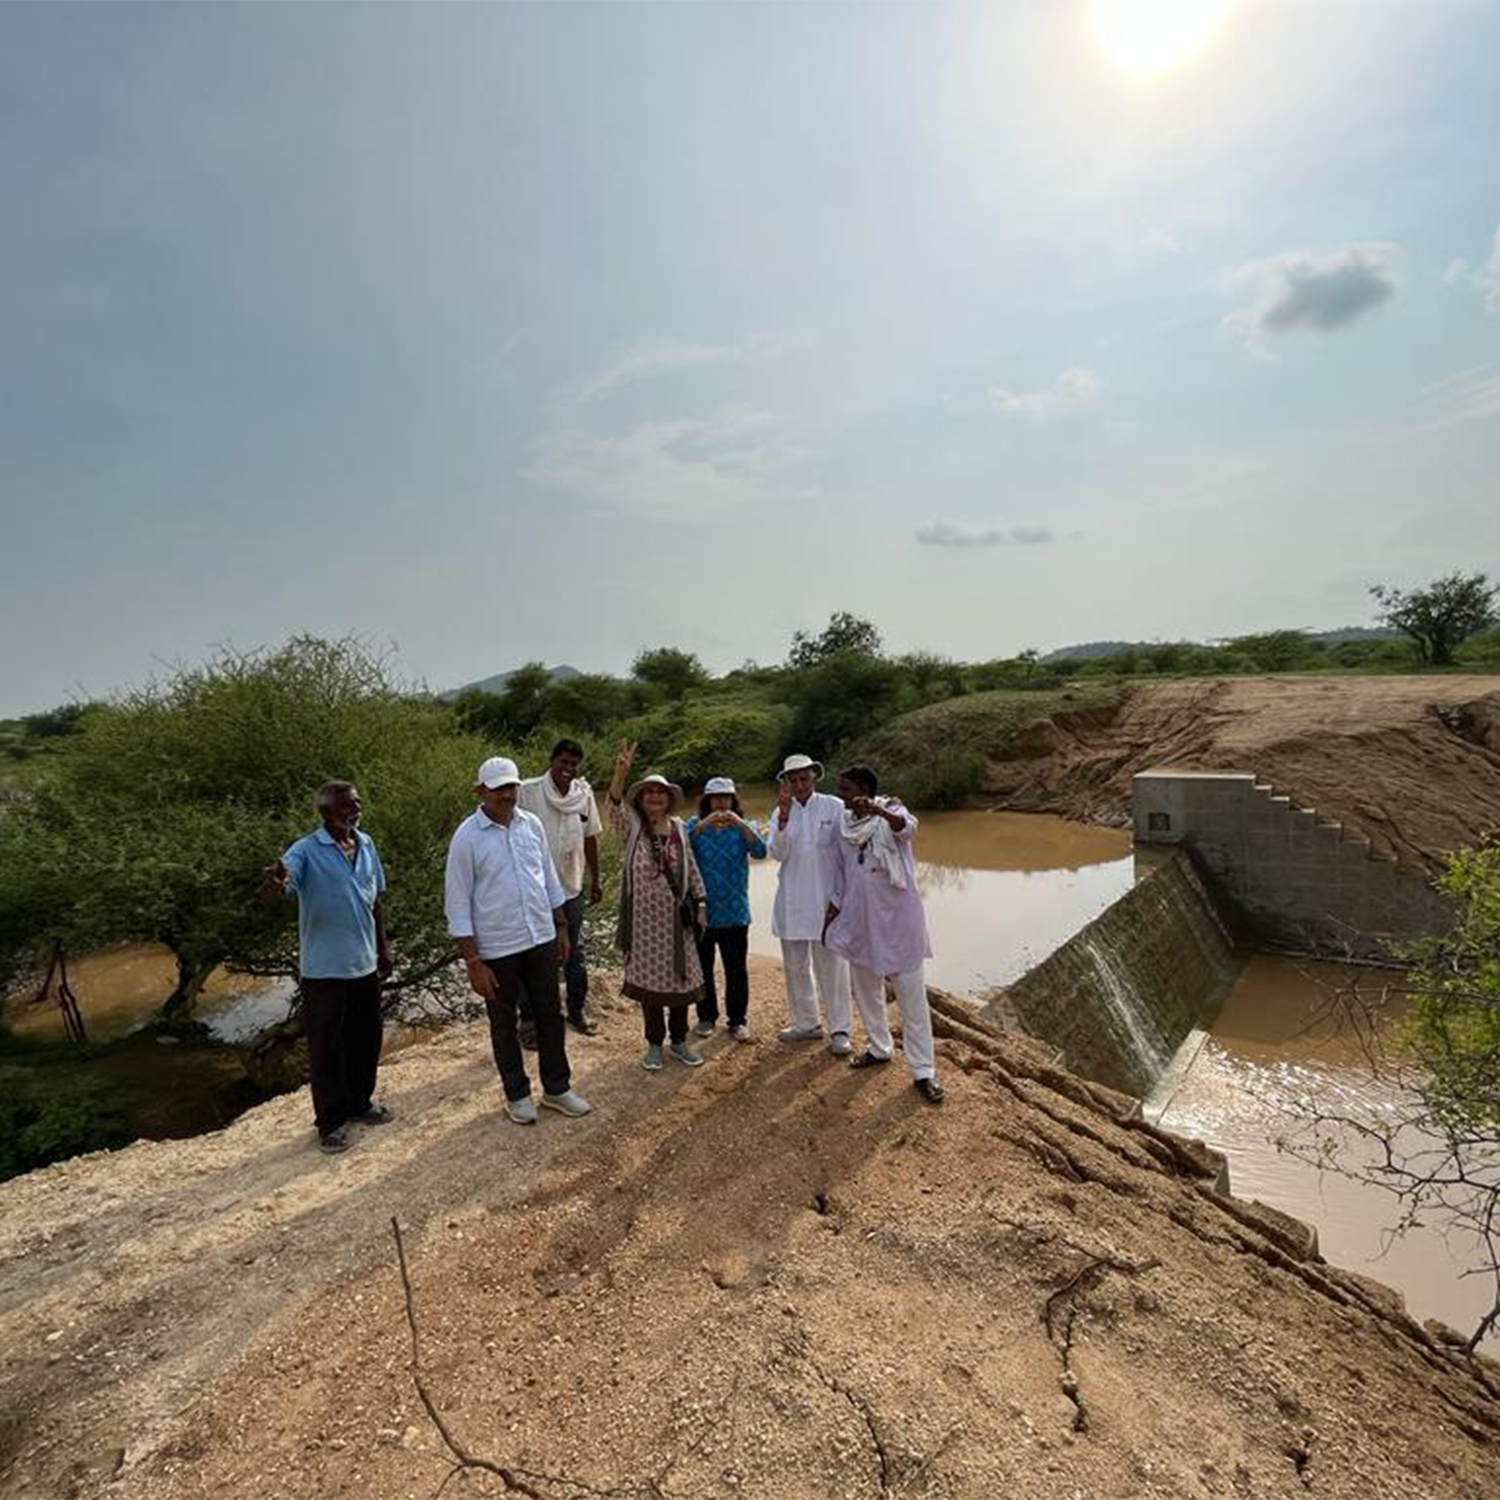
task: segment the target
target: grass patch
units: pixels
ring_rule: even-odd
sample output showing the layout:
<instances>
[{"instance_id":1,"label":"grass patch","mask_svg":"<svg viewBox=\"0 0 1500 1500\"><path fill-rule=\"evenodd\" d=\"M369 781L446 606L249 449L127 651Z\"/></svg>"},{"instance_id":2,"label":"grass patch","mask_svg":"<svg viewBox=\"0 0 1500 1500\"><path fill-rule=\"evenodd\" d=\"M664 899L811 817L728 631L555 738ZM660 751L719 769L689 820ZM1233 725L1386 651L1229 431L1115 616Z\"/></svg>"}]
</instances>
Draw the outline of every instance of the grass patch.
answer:
<instances>
[{"instance_id":1,"label":"grass patch","mask_svg":"<svg viewBox=\"0 0 1500 1500\"><path fill-rule=\"evenodd\" d=\"M840 764L862 762L872 766L883 786L917 809L937 810L959 806L980 791L988 759L1002 753L1021 730L1041 719L1062 711L1110 703L1119 696L1118 685L1077 682L1066 688L1045 691L999 690L949 699L904 715L853 742L840 753Z\"/></svg>"}]
</instances>

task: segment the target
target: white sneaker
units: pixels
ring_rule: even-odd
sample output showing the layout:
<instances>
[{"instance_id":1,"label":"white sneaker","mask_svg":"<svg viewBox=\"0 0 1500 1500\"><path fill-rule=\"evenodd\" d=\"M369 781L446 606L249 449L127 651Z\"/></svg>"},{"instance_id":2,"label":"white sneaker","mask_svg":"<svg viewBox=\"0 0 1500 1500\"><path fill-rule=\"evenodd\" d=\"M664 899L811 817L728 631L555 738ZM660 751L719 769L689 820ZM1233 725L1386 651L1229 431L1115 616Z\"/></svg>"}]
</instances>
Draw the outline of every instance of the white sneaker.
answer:
<instances>
[{"instance_id":1,"label":"white sneaker","mask_svg":"<svg viewBox=\"0 0 1500 1500\"><path fill-rule=\"evenodd\" d=\"M536 1106L529 1096L507 1101L506 1113L510 1120L519 1125L535 1125L538 1120L538 1112Z\"/></svg>"},{"instance_id":2,"label":"white sneaker","mask_svg":"<svg viewBox=\"0 0 1500 1500\"><path fill-rule=\"evenodd\" d=\"M544 1093L541 1100L542 1106L574 1118L585 1116L592 1112L592 1107L584 1097L570 1089L560 1094Z\"/></svg>"},{"instance_id":3,"label":"white sneaker","mask_svg":"<svg viewBox=\"0 0 1500 1500\"><path fill-rule=\"evenodd\" d=\"M716 1022L699 1020L693 1029L693 1034L703 1039L712 1035L716 1028Z\"/></svg>"},{"instance_id":4,"label":"white sneaker","mask_svg":"<svg viewBox=\"0 0 1500 1500\"><path fill-rule=\"evenodd\" d=\"M816 1040L822 1037L822 1029L821 1025L803 1026L792 1025L782 1029L778 1034L779 1042L788 1043Z\"/></svg>"},{"instance_id":5,"label":"white sneaker","mask_svg":"<svg viewBox=\"0 0 1500 1500\"><path fill-rule=\"evenodd\" d=\"M852 1051L852 1045L849 1035L843 1032L835 1032L830 1039L829 1049L835 1056L848 1056Z\"/></svg>"},{"instance_id":6,"label":"white sneaker","mask_svg":"<svg viewBox=\"0 0 1500 1500\"><path fill-rule=\"evenodd\" d=\"M735 1042L747 1043L752 1040L751 1034L747 1025L742 1023L729 1029L729 1034Z\"/></svg>"}]
</instances>

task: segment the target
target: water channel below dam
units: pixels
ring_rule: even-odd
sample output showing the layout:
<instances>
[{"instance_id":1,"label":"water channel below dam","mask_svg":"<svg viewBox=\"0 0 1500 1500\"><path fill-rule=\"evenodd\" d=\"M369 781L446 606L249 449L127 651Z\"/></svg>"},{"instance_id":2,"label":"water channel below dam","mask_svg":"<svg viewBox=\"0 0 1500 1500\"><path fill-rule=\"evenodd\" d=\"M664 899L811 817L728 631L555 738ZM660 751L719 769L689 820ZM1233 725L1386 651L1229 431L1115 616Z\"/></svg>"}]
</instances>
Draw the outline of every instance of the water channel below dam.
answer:
<instances>
[{"instance_id":1,"label":"water channel below dam","mask_svg":"<svg viewBox=\"0 0 1500 1500\"><path fill-rule=\"evenodd\" d=\"M1215 1020L1189 1034L1146 1103L1147 1114L1168 1129L1202 1140L1229 1156L1232 1188L1316 1225L1325 1257L1399 1288L1417 1317L1435 1316L1466 1330L1487 1304L1482 1278L1460 1279L1468 1247L1422 1230L1391 1240L1399 1211L1392 1197L1279 1150L1276 1142L1295 1128L1300 1103L1312 1095L1377 1112L1388 1102L1356 1042L1326 1022L1330 989L1347 981L1347 970L1256 955L1246 958ZM962 811L923 815L917 843L918 873L933 945L928 981L956 995L973 996L1014 981L1081 931L1134 886L1156 857L1133 855L1128 831L1080 825L1047 815ZM144 1025L171 985L166 953L137 948L85 957L70 967L91 1039L105 1040ZM286 986L215 978L200 1010L215 1036L232 1041L286 1014ZM773 861L752 864L752 952L780 957L769 926L776 879ZM40 1042L60 1027L55 1008L21 1011L11 1006L6 1023ZM769 813L771 793L759 788L747 798L748 810L763 818ZM145 1069L174 1048L140 1047L132 1066ZM765 1039L782 1018L751 1015L751 1025Z\"/></svg>"}]
</instances>

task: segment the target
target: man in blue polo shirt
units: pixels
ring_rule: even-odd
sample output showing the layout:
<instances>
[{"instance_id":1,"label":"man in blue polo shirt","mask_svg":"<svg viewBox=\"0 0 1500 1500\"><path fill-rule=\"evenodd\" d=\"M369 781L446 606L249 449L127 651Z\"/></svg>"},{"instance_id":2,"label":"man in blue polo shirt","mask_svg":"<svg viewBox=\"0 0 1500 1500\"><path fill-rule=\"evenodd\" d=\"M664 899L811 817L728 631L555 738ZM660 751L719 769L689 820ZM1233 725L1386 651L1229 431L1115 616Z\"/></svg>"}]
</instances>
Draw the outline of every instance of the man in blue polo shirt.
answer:
<instances>
[{"instance_id":1,"label":"man in blue polo shirt","mask_svg":"<svg viewBox=\"0 0 1500 1500\"><path fill-rule=\"evenodd\" d=\"M386 878L373 840L357 828L362 808L356 787L345 781L329 781L319 788L315 802L324 826L295 842L265 875L261 889L262 898L293 897L299 902L300 987L310 1060L311 1086L320 1148L331 1154L346 1149L348 1121L382 1125L393 1117L389 1108L372 1100L382 1041L380 980L391 972L392 960L385 934L381 898Z\"/></svg>"}]
</instances>

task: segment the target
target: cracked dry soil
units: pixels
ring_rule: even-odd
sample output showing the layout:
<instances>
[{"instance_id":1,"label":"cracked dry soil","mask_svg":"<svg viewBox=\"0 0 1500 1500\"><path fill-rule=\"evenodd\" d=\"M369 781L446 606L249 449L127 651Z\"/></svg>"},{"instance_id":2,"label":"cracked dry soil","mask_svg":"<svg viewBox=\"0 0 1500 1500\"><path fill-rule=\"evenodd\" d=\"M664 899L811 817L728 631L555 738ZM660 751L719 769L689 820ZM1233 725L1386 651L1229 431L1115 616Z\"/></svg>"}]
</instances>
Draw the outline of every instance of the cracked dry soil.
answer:
<instances>
[{"instance_id":1,"label":"cracked dry soil","mask_svg":"<svg viewBox=\"0 0 1500 1500\"><path fill-rule=\"evenodd\" d=\"M1038 1052L945 1008L938 1020L947 1105L922 1105L900 1065L854 1073L821 1049L711 1040L706 1068L643 1074L633 1007L604 1004L601 1036L572 1046L579 1080L598 1108L588 1121L506 1125L479 1028L401 1053L383 1077L400 1119L332 1162L309 1150L305 1094L271 1102L217 1135L86 1159L0 1187L1 1496L390 1500L503 1494L495 1474L455 1468L412 1385L410 1330L388 1220L404 1228L426 1387L460 1441L543 1496L670 1500L741 1496L1089 1500L1151 1496L1325 1496L1361 1500L1486 1500L1500 1494L1500 1375L1435 1342L1377 1285L1298 1258L1271 1222L1213 1197L1202 1155L1122 1116L1118 1099L1049 1068ZM780 1012L778 970L756 965L751 1017L765 1037Z\"/></svg>"}]
</instances>

